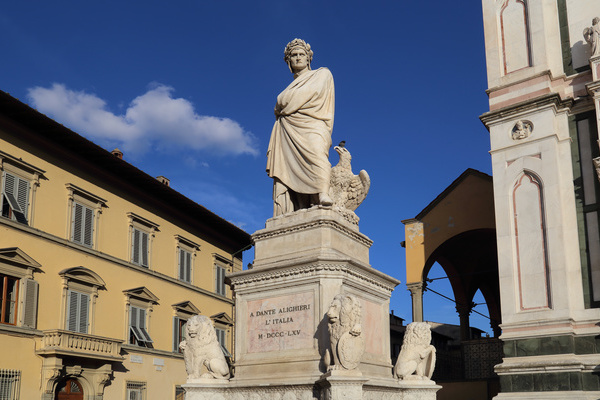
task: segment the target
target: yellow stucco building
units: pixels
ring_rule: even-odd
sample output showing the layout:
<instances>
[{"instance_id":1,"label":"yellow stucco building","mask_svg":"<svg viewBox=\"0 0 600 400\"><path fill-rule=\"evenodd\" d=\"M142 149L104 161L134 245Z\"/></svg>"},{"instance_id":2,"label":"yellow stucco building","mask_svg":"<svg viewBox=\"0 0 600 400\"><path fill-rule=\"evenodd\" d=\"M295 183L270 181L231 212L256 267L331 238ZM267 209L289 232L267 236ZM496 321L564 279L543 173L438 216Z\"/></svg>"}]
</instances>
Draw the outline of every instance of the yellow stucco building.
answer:
<instances>
[{"instance_id":1,"label":"yellow stucco building","mask_svg":"<svg viewBox=\"0 0 600 400\"><path fill-rule=\"evenodd\" d=\"M0 399L124 399L128 400L174 399L186 377L183 359L177 348L186 319L197 312L213 318L221 344L233 354L233 302L231 292L224 282L225 273L242 270L241 253L252 243L248 234L170 188L166 177L153 178L124 161L118 151L110 153L3 92L0 92L0 186L1 190L0 245Z\"/></svg>"}]
</instances>

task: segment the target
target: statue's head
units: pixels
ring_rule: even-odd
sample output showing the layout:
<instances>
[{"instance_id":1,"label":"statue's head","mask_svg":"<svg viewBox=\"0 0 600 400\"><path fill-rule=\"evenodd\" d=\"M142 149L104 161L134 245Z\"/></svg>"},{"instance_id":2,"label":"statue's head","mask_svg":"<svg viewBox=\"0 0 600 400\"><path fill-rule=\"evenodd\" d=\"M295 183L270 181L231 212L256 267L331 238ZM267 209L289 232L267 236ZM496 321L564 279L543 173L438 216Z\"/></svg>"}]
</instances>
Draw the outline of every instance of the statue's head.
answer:
<instances>
[{"instance_id":1,"label":"statue's head","mask_svg":"<svg viewBox=\"0 0 600 400\"><path fill-rule=\"evenodd\" d=\"M310 44L306 43L304 40L296 38L287 44L284 51L284 60L288 65L288 66L293 73L292 67L290 63L290 59L293 51L297 50L301 50L305 52L307 56L308 69L311 70L310 66L313 56L313 52L311 48Z\"/></svg>"},{"instance_id":2,"label":"statue's head","mask_svg":"<svg viewBox=\"0 0 600 400\"><path fill-rule=\"evenodd\" d=\"M599 23L600 21L600 17L595 17L594 19L593 17L592 24L593 25L595 25Z\"/></svg>"}]
</instances>

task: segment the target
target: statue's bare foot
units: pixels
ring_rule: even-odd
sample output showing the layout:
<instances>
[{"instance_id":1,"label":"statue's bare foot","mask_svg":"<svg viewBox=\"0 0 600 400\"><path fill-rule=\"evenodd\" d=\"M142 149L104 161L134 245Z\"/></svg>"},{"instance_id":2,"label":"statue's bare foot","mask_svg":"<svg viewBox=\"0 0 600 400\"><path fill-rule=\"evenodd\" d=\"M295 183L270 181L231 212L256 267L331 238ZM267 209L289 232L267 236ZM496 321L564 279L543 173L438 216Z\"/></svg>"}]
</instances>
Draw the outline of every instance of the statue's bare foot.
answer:
<instances>
[{"instance_id":1,"label":"statue's bare foot","mask_svg":"<svg viewBox=\"0 0 600 400\"><path fill-rule=\"evenodd\" d=\"M327 206L331 206L333 202L332 201L332 200L328 194L324 192L320 193L319 194L319 201L320 205Z\"/></svg>"}]
</instances>

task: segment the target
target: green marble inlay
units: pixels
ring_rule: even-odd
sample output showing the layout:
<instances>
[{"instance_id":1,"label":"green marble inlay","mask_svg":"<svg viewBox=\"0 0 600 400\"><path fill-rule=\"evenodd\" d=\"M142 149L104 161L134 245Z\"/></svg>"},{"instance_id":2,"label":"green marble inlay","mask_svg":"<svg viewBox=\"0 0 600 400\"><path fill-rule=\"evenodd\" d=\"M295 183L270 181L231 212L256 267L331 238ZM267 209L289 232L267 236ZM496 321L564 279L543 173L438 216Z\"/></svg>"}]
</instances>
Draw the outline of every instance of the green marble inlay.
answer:
<instances>
[{"instance_id":1,"label":"green marble inlay","mask_svg":"<svg viewBox=\"0 0 600 400\"><path fill-rule=\"evenodd\" d=\"M534 390L533 381L533 374L519 374L517 375L512 375L512 387L513 391L518 392L530 392Z\"/></svg>"},{"instance_id":2,"label":"green marble inlay","mask_svg":"<svg viewBox=\"0 0 600 400\"><path fill-rule=\"evenodd\" d=\"M582 376L582 380L583 390L588 391L596 391L600 389L600 384L598 375L597 371L593 373L583 373Z\"/></svg>"},{"instance_id":3,"label":"green marble inlay","mask_svg":"<svg viewBox=\"0 0 600 400\"><path fill-rule=\"evenodd\" d=\"M534 338L530 339L526 339L516 340L516 344L517 356L534 356L540 354L540 348L541 340L538 338Z\"/></svg>"},{"instance_id":4,"label":"green marble inlay","mask_svg":"<svg viewBox=\"0 0 600 400\"><path fill-rule=\"evenodd\" d=\"M598 339L594 336L585 336L581 337L574 337L574 349L575 354L590 354L597 353L597 343L596 343Z\"/></svg>"},{"instance_id":5,"label":"green marble inlay","mask_svg":"<svg viewBox=\"0 0 600 400\"><path fill-rule=\"evenodd\" d=\"M504 357L508 358L513 357L538 356L543 355L566 354L595 354L600 353L600 336L579 336L563 335L561 336L554 336L538 338L507 340L503 342Z\"/></svg>"},{"instance_id":6,"label":"green marble inlay","mask_svg":"<svg viewBox=\"0 0 600 400\"><path fill-rule=\"evenodd\" d=\"M573 353L573 340L571 336L552 336L550 337L546 337L540 338L540 355L545 355L560 354Z\"/></svg>"},{"instance_id":7,"label":"green marble inlay","mask_svg":"<svg viewBox=\"0 0 600 400\"><path fill-rule=\"evenodd\" d=\"M514 392L539 392L562 391L595 391L600 390L600 380L597 373L581 372L561 372L559 373L518 374L512 375L504 375L500 376L501 392L507 393Z\"/></svg>"},{"instance_id":8,"label":"green marble inlay","mask_svg":"<svg viewBox=\"0 0 600 400\"><path fill-rule=\"evenodd\" d=\"M517 355L516 344L516 340L508 340L503 342L503 349L504 357L514 357Z\"/></svg>"},{"instance_id":9,"label":"green marble inlay","mask_svg":"<svg viewBox=\"0 0 600 400\"><path fill-rule=\"evenodd\" d=\"M500 391L503 392L512 392L512 380L510 375L501 375L503 376L499 376L500 386Z\"/></svg>"},{"instance_id":10,"label":"green marble inlay","mask_svg":"<svg viewBox=\"0 0 600 400\"><path fill-rule=\"evenodd\" d=\"M570 373L569 374L569 381L571 390L582 390L583 385L582 382L582 374L580 373L572 372Z\"/></svg>"}]
</instances>

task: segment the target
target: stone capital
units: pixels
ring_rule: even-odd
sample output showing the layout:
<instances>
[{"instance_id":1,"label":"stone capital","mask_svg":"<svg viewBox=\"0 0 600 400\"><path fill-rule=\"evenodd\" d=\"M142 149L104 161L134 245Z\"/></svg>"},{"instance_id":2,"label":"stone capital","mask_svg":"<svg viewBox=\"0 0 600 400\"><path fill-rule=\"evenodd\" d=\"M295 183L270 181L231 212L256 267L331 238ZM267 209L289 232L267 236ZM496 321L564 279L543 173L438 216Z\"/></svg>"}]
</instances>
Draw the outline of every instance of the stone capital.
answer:
<instances>
[{"instance_id":1,"label":"stone capital","mask_svg":"<svg viewBox=\"0 0 600 400\"><path fill-rule=\"evenodd\" d=\"M411 294L411 296L422 295L424 287L425 286L423 282L414 282L412 283L407 283L406 285Z\"/></svg>"}]
</instances>

